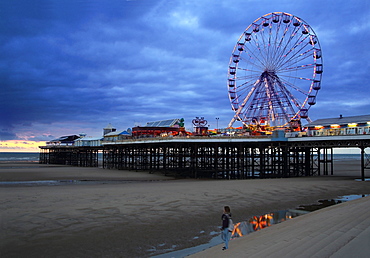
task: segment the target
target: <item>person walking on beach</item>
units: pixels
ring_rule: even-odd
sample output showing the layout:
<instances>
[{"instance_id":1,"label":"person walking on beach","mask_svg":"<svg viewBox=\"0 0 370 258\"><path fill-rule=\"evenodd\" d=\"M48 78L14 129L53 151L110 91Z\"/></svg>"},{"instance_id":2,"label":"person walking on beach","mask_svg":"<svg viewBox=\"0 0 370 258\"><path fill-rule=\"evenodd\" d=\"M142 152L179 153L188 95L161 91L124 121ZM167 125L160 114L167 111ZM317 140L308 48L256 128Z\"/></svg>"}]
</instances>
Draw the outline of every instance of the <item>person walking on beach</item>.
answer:
<instances>
[{"instance_id":1,"label":"person walking on beach","mask_svg":"<svg viewBox=\"0 0 370 258\"><path fill-rule=\"evenodd\" d=\"M231 211L229 206L224 206L224 210L221 218L222 220L222 224L221 231L222 229L221 236L221 237L224 243L224 247L221 249L224 250L228 249L228 243L231 236L232 231L230 231L229 226L231 218Z\"/></svg>"}]
</instances>

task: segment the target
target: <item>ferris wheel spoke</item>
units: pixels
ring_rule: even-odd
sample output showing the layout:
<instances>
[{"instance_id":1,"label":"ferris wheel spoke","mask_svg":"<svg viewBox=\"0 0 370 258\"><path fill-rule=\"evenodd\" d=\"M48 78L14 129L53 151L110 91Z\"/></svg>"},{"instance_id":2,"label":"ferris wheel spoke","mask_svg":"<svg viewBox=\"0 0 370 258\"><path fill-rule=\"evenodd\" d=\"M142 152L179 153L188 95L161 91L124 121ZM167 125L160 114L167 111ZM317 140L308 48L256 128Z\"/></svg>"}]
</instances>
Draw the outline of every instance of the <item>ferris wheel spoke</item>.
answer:
<instances>
[{"instance_id":1,"label":"ferris wheel spoke","mask_svg":"<svg viewBox=\"0 0 370 258\"><path fill-rule=\"evenodd\" d=\"M274 49L273 50L272 39L273 41L272 36L272 27L273 26L269 25L268 30L269 30L268 37L267 53L268 61L268 67L271 67L272 63L271 65L272 54ZM271 24L271 21L270 22Z\"/></svg>"},{"instance_id":2,"label":"ferris wheel spoke","mask_svg":"<svg viewBox=\"0 0 370 258\"><path fill-rule=\"evenodd\" d=\"M257 79L261 74L261 70L254 70L242 68L238 68L239 73L244 72L249 73L245 75L241 75L235 78L253 78Z\"/></svg>"},{"instance_id":3,"label":"ferris wheel spoke","mask_svg":"<svg viewBox=\"0 0 370 258\"><path fill-rule=\"evenodd\" d=\"M292 51L289 52L284 55L285 58L286 56L285 60L281 58L281 60L278 66L283 66L292 62L293 62L292 60L296 59L295 63L296 62L303 60L309 57L308 53L313 50L309 50L311 49L304 51L306 52L301 53L300 51L304 49L308 44L306 41L306 44L302 46L301 47L300 49L293 54L289 56L289 55ZM297 58L300 57L299 59Z\"/></svg>"},{"instance_id":4,"label":"ferris wheel spoke","mask_svg":"<svg viewBox=\"0 0 370 258\"><path fill-rule=\"evenodd\" d=\"M260 77L255 75L251 76L245 75L247 76L243 76L237 77L236 76L235 81L238 82L238 85L235 86L238 87L249 84L253 85L258 79Z\"/></svg>"},{"instance_id":5,"label":"ferris wheel spoke","mask_svg":"<svg viewBox=\"0 0 370 258\"><path fill-rule=\"evenodd\" d=\"M306 40L308 36L302 36L305 34L300 34L299 36L295 38L295 42L293 35L296 35L300 27L298 27L292 32L292 36L289 39L287 43L286 41L286 46L289 46L289 49L287 54L285 54L285 56L289 56L287 55L294 50Z\"/></svg>"},{"instance_id":6,"label":"ferris wheel spoke","mask_svg":"<svg viewBox=\"0 0 370 258\"><path fill-rule=\"evenodd\" d=\"M238 67L237 71L240 75L236 77L238 78L247 77L253 77L257 78L261 74L260 70L257 69L259 68L254 67L246 68L242 67Z\"/></svg>"},{"instance_id":7,"label":"ferris wheel spoke","mask_svg":"<svg viewBox=\"0 0 370 258\"><path fill-rule=\"evenodd\" d=\"M266 42L271 42L271 38L270 33L266 32L264 34L265 30L262 30L258 35L261 40L259 41L263 44L257 44L257 40L256 43L257 51L253 52L260 54L258 55L259 57L258 58L262 66L263 66L261 70L263 70L271 68L273 63L272 58L273 54L275 51L273 48L274 46ZM268 35L265 34L269 33L268 34Z\"/></svg>"},{"instance_id":8,"label":"ferris wheel spoke","mask_svg":"<svg viewBox=\"0 0 370 258\"><path fill-rule=\"evenodd\" d=\"M303 62L308 57L300 57L302 58L297 58L297 59L278 68L277 71L294 71L295 68L295 72L296 71L308 69L312 69L314 68L316 64L315 63L311 63Z\"/></svg>"},{"instance_id":9,"label":"ferris wheel spoke","mask_svg":"<svg viewBox=\"0 0 370 258\"><path fill-rule=\"evenodd\" d=\"M277 62L277 66L285 65L283 64L289 62L298 55L302 53L301 52L308 44L306 41L305 43L303 38L299 43L293 46L289 46L289 49L286 53L285 51L281 53L281 54L279 57L279 61ZM288 45L289 44L285 45L288 46ZM298 48L299 45L299 50ZM304 43L306 44L303 44Z\"/></svg>"},{"instance_id":10,"label":"ferris wheel spoke","mask_svg":"<svg viewBox=\"0 0 370 258\"><path fill-rule=\"evenodd\" d=\"M260 45L261 43L259 41L259 37L257 36L259 36L256 32L254 43L255 41L255 45L256 49L255 47L256 52L253 53L258 53L258 59L262 65L263 67L265 64L265 62L264 57L262 53L261 45Z\"/></svg>"},{"instance_id":11,"label":"ferris wheel spoke","mask_svg":"<svg viewBox=\"0 0 370 258\"><path fill-rule=\"evenodd\" d=\"M287 50L288 45L289 47L289 43L291 39L291 37L287 39L286 38L287 34L289 31L289 25L286 25L284 32L280 40L280 41L276 57L277 62L278 64L283 56L284 58L283 52L284 54Z\"/></svg>"},{"instance_id":12,"label":"ferris wheel spoke","mask_svg":"<svg viewBox=\"0 0 370 258\"><path fill-rule=\"evenodd\" d=\"M286 53L286 49L284 49L284 51L280 53L280 59L279 63L283 61L284 60L288 61L291 59L290 58L286 58L292 53L291 58L295 56L296 55L300 53L300 51L304 49L308 44L307 39L310 36L308 35L304 36L304 34L299 34L298 31L301 30L302 26L302 23L300 26L296 27L292 33L292 36L290 37L288 42L286 42L285 46L288 47L289 45L289 49ZM294 39L293 35L297 35L298 34L300 35L296 37L294 41L293 39Z\"/></svg>"},{"instance_id":13,"label":"ferris wheel spoke","mask_svg":"<svg viewBox=\"0 0 370 258\"><path fill-rule=\"evenodd\" d=\"M286 80L285 80L282 78L281 77L281 81L284 81L284 83L290 87L291 88L300 93L304 95L305 97L309 95L309 91L306 91L300 88Z\"/></svg>"},{"instance_id":14,"label":"ferris wheel spoke","mask_svg":"<svg viewBox=\"0 0 370 258\"><path fill-rule=\"evenodd\" d=\"M262 29L260 32L258 32L260 36L262 47L263 45L263 52L261 53L266 54L266 45L267 47L266 40L268 39L265 39L265 35L264 31L265 29L263 26ZM261 25L260 26L261 28Z\"/></svg>"},{"instance_id":15,"label":"ferris wheel spoke","mask_svg":"<svg viewBox=\"0 0 370 258\"><path fill-rule=\"evenodd\" d=\"M278 42L276 49L278 50L281 50L282 45L284 41L286 35L288 31L288 27L286 27L282 30L284 30L279 40L279 44ZM276 36L277 38L279 34L277 32Z\"/></svg>"},{"instance_id":16,"label":"ferris wheel spoke","mask_svg":"<svg viewBox=\"0 0 370 258\"><path fill-rule=\"evenodd\" d=\"M266 67L271 70L272 69L275 67L276 59L276 52L277 54L276 44L273 43L268 46L268 62Z\"/></svg>"},{"instance_id":17,"label":"ferris wheel spoke","mask_svg":"<svg viewBox=\"0 0 370 258\"><path fill-rule=\"evenodd\" d=\"M248 78L248 80L245 80L237 78L236 81L240 81L242 82L235 87L238 88L245 86L249 86L247 85L253 86L256 81L255 77L251 78Z\"/></svg>"},{"instance_id":18,"label":"ferris wheel spoke","mask_svg":"<svg viewBox=\"0 0 370 258\"><path fill-rule=\"evenodd\" d=\"M305 64L307 65L303 65L291 67L285 67L287 68L277 70L277 71L279 74L287 72L291 72L292 70L296 71L301 70L308 70L313 69L311 68L315 65L313 64Z\"/></svg>"},{"instance_id":19,"label":"ferris wheel spoke","mask_svg":"<svg viewBox=\"0 0 370 258\"><path fill-rule=\"evenodd\" d=\"M284 84L288 85L293 89L294 89L298 92L305 95L306 97L311 92L311 88L309 86L307 90L302 88L296 85L311 85L314 80L310 78L298 77L285 75L281 75L280 74L279 79L284 82Z\"/></svg>"},{"instance_id":20,"label":"ferris wheel spoke","mask_svg":"<svg viewBox=\"0 0 370 258\"><path fill-rule=\"evenodd\" d=\"M240 72L247 72L251 74L249 75L244 76L246 77L257 77L261 74L260 70L251 70L253 69L241 68L239 66L237 70ZM243 77L239 77L237 78L241 78Z\"/></svg>"},{"instance_id":21,"label":"ferris wheel spoke","mask_svg":"<svg viewBox=\"0 0 370 258\"><path fill-rule=\"evenodd\" d=\"M263 42L262 43L263 36L259 36L264 34L258 34L256 33L255 39L256 39L255 41L256 47L258 51L256 51L260 54L258 55L262 58L259 58L260 61L263 66L265 66L267 62L266 57L263 51L264 47L265 49ZM258 39L258 35L261 39L261 43Z\"/></svg>"},{"instance_id":22,"label":"ferris wheel spoke","mask_svg":"<svg viewBox=\"0 0 370 258\"><path fill-rule=\"evenodd\" d=\"M280 77L283 77L287 79L288 81L288 78L296 80L296 79L301 80L310 81L312 81L316 78L311 78L303 77L303 75L299 76L300 75L292 76L294 75L280 74Z\"/></svg>"},{"instance_id":23,"label":"ferris wheel spoke","mask_svg":"<svg viewBox=\"0 0 370 258\"><path fill-rule=\"evenodd\" d=\"M256 62L248 61L245 59L243 58L244 61L248 62L257 67L262 68L264 67L264 63L262 59L257 55L258 51L255 48L255 46L244 46L247 48L248 52L247 52L249 57L251 58L248 60L253 59L257 60L260 65L257 65Z\"/></svg>"},{"instance_id":24,"label":"ferris wheel spoke","mask_svg":"<svg viewBox=\"0 0 370 258\"><path fill-rule=\"evenodd\" d=\"M236 94L237 92L239 97L240 95L240 98L244 99L244 96L247 96L250 91L255 87L252 83L248 83L250 84L244 84L240 86L238 86L235 90Z\"/></svg>"},{"instance_id":25,"label":"ferris wheel spoke","mask_svg":"<svg viewBox=\"0 0 370 258\"><path fill-rule=\"evenodd\" d=\"M246 58L240 58L240 62L241 61L244 63L242 64L248 65L248 64L255 68L256 69L260 70L263 69L263 63L259 58L259 57L255 55L255 51L251 51L248 47L248 52L247 52L249 57L248 59ZM253 53L252 55L249 53Z\"/></svg>"},{"instance_id":26,"label":"ferris wheel spoke","mask_svg":"<svg viewBox=\"0 0 370 258\"><path fill-rule=\"evenodd\" d=\"M242 88L235 91L238 95L238 100L244 100L245 96L249 95L248 94L251 90L252 89L254 88L252 87L248 87L250 88Z\"/></svg>"},{"instance_id":27,"label":"ferris wheel spoke","mask_svg":"<svg viewBox=\"0 0 370 258\"><path fill-rule=\"evenodd\" d=\"M267 31L268 32L261 34L263 35L262 37L265 48L265 53L264 53L266 57L266 65L267 67L271 67L271 60L273 51L274 51L272 43L272 27L273 26L269 25L264 28L263 27L263 31ZM272 22L270 20L266 20L263 22L270 23ZM266 37L264 36L266 33Z\"/></svg>"},{"instance_id":28,"label":"ferris wheel spoke","mask_svg":"<svg viewBox=\"0 0 370 258\"><path fill-rule=\"evenodd\" d=\"M295 59L291 58L279 66L278 71L288 69L293 65L298 64L301 64L299 67L304 67L308 65L314 66L313 65L315 64L302 64L301 63L306 59L310 58L310 52L312 52L311 50L307 50L306 52L299 54L299 56L296 56Z\"/></svg>"},{"instance_id":29,"label":"ferris wheel spoke","mask_svg":"<svg viewBox=\"0 0 370 258\"><path fill-rule=\"evenodd\" d=\"M277 27L275 35L275 39L274 50L275 50L272 57L272 60L276 60L276 59L279 55L279 50L281 47L282 41L283 43L283 39L281 36L280 41L280 43L278 40L280 29L282 28L281 23L282 22L279 22ZM285 29L283 33L286 33L287 32ZM277 43L278 41L279 43Z\"/></svg>"},{"instance_id":30,"label":"ferris wheel spoke","mask_svg":"<svg viewBox=\"0 0 370 258\"><path fill-rule=\"evenodd\" d=\"M263 70L264 66L258 59L258 57L254 58L260 62L255 62L253 61L255 60L242 58L240 59L241 63L238 67L238 70L250 71L253 72L260 73L261 70ZM249 69L244 67L245 66L252 66ZM256 64L259 63L261 64ZM242 67L239 66L244 66Z\"/></svg>"},{"instance_id":31,"label":"ferris wheel spoke","mask_svg":"<svg viewBox=\"0 0 370 258\"><path fill-rule=\"evenodd\" d=\"M285 94L290 98L290 101L288 102L294 112L294 110L293 105L290 104L294 104L297 108L300 108L301 106L300 101L286 88L284 84L283 84L280 80L279 85L284 93Z\"/></svg>"},{"instance_id":32,"label":"ferris wheel spoke","mask_svg":"<svg viewBox=\"0 0 370 258\"><path fill-rule=\"evenodd\" d=\"M256 76L241 76L243 77L239 77L235 78L235 80L238 84L235 86L238 87L249 84L253 84L256 80Z\"/></svg>"}]
</instances>

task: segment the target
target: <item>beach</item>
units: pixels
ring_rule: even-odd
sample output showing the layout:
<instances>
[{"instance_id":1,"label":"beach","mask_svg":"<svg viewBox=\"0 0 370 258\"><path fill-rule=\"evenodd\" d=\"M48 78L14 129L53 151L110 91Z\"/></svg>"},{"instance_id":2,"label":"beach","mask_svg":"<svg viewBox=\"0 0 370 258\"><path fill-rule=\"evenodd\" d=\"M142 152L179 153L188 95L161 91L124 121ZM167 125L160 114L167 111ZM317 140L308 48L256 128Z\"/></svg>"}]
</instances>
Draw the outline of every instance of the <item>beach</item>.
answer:
<instances>
[{"instance_id":1,"label":"beach","mask_svg":"<svg viewBox=\"0 0 370 258\"><path fill-rule=\"evenodd\" d=\"M326 176L272 179L236 180L178 179L164 176L158 172L154 173L93 168L47 165L25 162L0 162L0 197L1 228L0 241L0 257L147 257L207 243L219 229L223 206L227 205L231 206L234 222L243 221L253 216L258 216L269 212L296 208L301 205L317 203L321 199L328 200L340 196L370 194L370 183L356 180L360 178L360 160L348 160L334 162L334 176ZM365 177L370 178L370 171L365 169ZM50 181L40 185L39 181Z\"/></svg>"}]
</instances>

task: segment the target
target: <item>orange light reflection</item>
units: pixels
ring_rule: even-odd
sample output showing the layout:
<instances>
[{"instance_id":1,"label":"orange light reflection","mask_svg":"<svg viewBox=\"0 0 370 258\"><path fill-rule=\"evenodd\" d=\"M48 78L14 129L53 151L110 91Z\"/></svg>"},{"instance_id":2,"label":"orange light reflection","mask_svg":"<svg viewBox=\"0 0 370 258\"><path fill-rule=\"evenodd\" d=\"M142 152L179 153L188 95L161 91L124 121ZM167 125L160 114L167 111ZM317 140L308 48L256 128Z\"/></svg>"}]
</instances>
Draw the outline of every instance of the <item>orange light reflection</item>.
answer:
<instances>
[{"instance_id":1,"label":"orange light reflection","mask_svg":"<svg viewBox=\"0 0 370 258\"><path fill-rule=\"evenodd\" d=\"M258 216L260 217L254 216L254 217L250 219L249 223L253 225L253 229L256 231L260 229L262 229L271 225L270 221L273 217L269 214L264 214L266 215Z\"/></svg>"},{"instance_id":2,"label":"orange light reflection","mask_svg":"<svg viewBox=\"0 0 370 258\"><path fill-rule=\"evenodd\" d=\"M236 234L241 237L242 236L243 236L242 232L239 226L241 224L240 222L236 224L235 223L234 228L231 234L233 236L235 234Z\"/></svg>"}]
</instances>

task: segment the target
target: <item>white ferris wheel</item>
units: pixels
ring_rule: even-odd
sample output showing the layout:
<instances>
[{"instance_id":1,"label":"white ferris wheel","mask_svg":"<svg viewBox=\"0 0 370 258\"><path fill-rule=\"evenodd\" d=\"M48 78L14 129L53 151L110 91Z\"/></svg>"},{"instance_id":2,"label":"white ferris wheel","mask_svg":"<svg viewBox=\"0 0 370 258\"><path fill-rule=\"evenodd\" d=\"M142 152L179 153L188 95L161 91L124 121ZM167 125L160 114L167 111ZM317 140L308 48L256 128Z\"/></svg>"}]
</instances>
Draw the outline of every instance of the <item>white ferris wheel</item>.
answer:
<instances>
[{"instance_id":1,"label":"white ferris wheel","mask_svg":"<svg viewBox=\"0 0 370 258\"><path fill-rule=\"evenodd\" d=\"M316 96L321 87L321 79L323 71L322 53L318 38L312 28L301 18L285 12L273 12L265 15L257 19L247 27L238 40L233 50L229 63L227 84L229 97L232 109L235 113L229 124L230 128L236 120L242 122L245 126L263 123L273 127L283 127L294 121L305 119L309 122L308 112L309 108L316 103Z\"/></svg>"}]
</instances>

